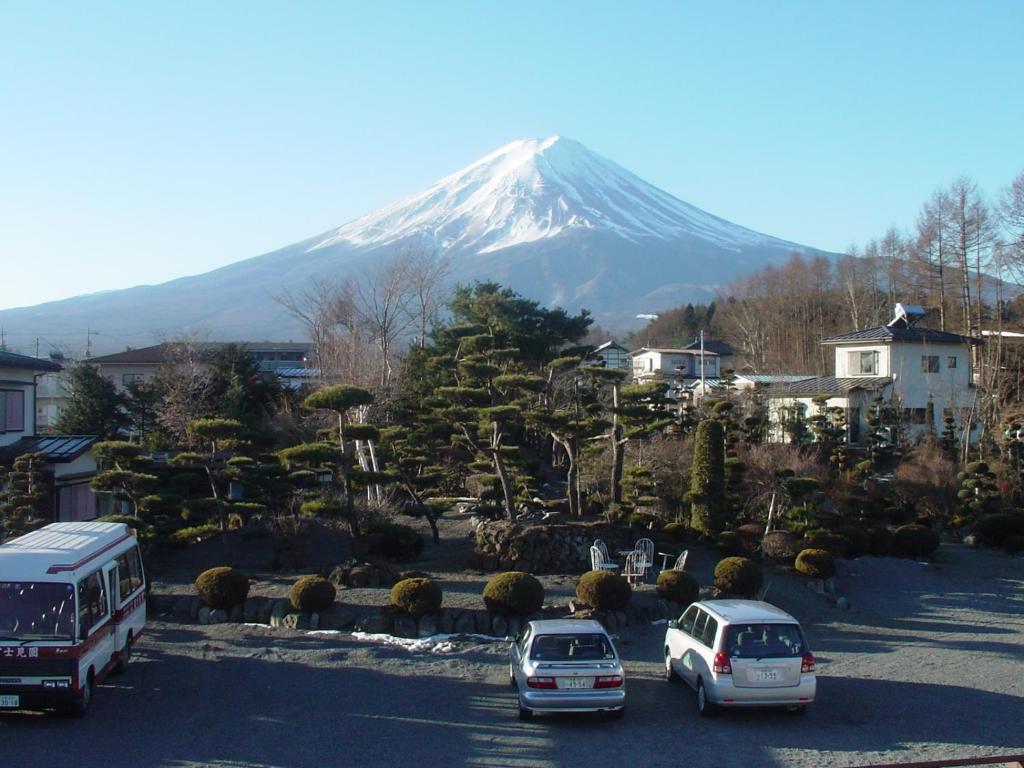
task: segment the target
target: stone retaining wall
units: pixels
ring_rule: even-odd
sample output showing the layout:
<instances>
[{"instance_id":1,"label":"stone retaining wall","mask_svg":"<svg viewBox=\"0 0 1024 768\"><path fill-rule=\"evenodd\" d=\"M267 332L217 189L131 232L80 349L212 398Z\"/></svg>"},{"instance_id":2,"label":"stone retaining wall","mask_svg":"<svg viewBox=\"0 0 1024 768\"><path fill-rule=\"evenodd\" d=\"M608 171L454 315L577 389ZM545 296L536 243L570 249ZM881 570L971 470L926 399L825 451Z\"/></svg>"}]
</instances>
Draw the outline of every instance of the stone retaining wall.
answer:
<instances>
[{"instance_id":1,"label":"stone retaining wall","mask_svg":"<svg viewBox=\"0 0 1024 768\"><path fill-rule=\"evenodd\" d=\"M601 523L521 524L504 521L482 522L477 526L475 536L476 566L485 571L522 571L535 574L580 573L590 570L590 558L589 549L595 539L604 539L613 559L618 550L633 547L634 535L622 527Z\"/></svg>"}]
</instances>

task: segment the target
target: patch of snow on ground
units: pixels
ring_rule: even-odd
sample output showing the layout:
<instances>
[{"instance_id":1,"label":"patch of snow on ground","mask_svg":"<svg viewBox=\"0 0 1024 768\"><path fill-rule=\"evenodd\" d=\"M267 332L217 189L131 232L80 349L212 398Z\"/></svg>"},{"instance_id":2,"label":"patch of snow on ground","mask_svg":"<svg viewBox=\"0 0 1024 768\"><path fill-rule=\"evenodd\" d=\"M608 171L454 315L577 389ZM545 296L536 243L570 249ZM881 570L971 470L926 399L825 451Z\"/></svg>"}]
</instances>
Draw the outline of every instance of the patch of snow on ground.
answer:
<instances>
[{"instance_id":1,"label":"patch of snow on ground","mask_svg":"<svg viewBox=\"0 0 1024 768\"><path fill-rule=\"evenodd\" d=\"M351 636L356 639L368 642L373 642L400 647L414 653L428 652L438 654L456 653L460 648L458 641L463 640L471 640L489 642L504 642L503 638L479 634L439 634L419 639L398 637L387 634L377 634L362 632L352 632Z\"/></svg>"}]
</instances>

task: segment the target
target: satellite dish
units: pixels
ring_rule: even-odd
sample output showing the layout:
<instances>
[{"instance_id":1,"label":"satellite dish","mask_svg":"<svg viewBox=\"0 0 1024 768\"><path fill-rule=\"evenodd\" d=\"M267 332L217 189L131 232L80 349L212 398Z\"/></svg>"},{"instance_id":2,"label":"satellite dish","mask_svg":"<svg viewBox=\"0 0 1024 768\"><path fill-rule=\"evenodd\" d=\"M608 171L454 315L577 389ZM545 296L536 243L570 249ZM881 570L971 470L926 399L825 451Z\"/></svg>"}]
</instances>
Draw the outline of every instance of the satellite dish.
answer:
<instances>
[{"instance_id":1,"label":"satellite dish","mask_svg":"<svg viewBox=\"0 0 1024 768\"><path fill-rule=\"evenodd\" d=\"M904 325L907 329L912 327L927 314L921 306L897 303L894 309L894 318L887 326L894 327L900 325Z\"/></svg>"}]
</instances>

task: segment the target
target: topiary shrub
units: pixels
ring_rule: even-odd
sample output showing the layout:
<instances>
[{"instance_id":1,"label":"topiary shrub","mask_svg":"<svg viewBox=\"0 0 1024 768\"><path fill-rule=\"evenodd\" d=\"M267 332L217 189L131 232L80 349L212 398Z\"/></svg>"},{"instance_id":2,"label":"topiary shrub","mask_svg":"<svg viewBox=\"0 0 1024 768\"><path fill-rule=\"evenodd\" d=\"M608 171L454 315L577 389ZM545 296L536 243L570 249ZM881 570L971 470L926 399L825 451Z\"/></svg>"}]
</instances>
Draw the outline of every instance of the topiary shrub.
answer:
<instances>
[{"instance_id":1,"label":"topiary shrub","mask_svg":"<svg viewBox=\"0 0 1024 768\"><path fill-rule=\"evenodd\" d=\"M882 526L874 526L869 528L865 531L868 537L868 554L878 556L885 556L891 554L893 543L893 532L886 527Z\"/></svg>"},{"instance_id":2,"label":"topiary shrub","mask_svg":"<svg viewBox=\"0 0 1024 768\"><path fill-rule=\"evenodd\" d=\"M319 612L327 610L334 602L336 595L336 589L330 581L319 576L301 576L293 585L290 591L289 599L292 606L297 610L305 612Z\"/></svg>"},{"instance_id":3,"label":"topiary shrub","mask_svg":"<svg viewBox=\"0 0 1024 768\"><path fill-rule=\"evenodd\" d=\"M211 524L187 527L171 532L167 539L171 545L177 547L183 547L189 544L197 543L203 540L221 533L219 525Z\"/></svg>"},{"instance_id":4,"label":"topiary shrub","mask_svg":"<svg viewBox=\"0 0 1024 768\"><path fill-rule=\"evenodd\" d=\"M792 532L781 530L774 530L765 534L761 546L762 554L771 560L791 562L801 549L798 537Z\"/></svg>"},{"instance_id":5,"label":"topiary shrub","mask_svg":"<svg viewBox=\"0 0 1024 768\"><path fill-rule=\"evenodd\" d=\"M735 531L738 538L740 549L743 554L752 555L756 554L760 549L764 531L764 525L756 523L748 523L739 526Z\"/></svg>"},{"instance_id":6,"label":"topiary shrub","mask_svg":"<svg viewBox=\"0 0 1024 768\"><path fill-rule=\"evenodd\" d=\"M424 541L418 532L409 526L391 523L377 523L366 528L363 532L363 540L362 544L367 554L373 555L400 562L413 560L423 551Z\"/></svg>"},{"instance_id":7,"label":"topiary shrub","mask_svg":"<svg viewBox=\"0 0 1024 768\"><path fill-rule=\"evenodd\" d=\"M664 570L657 576L657 592L660 598L686 606L698 600L700 586L697 580L690 574L684 571Z\"/></svg>"},{"instance_id":8,"label":"topiary shrub","mask_svg":"<svg viewBox=\"0 0 1024 768\"><path fill-rule=\"evenodd\" d=\"M835 557L844 557L846 549L846 541L842 535L835 533L823 531L819 531L811 534L806 537L807 548L825 550L829 552Z\"/></svg>"},{"instance_id":9,"label":"topiary shrub","mask_svg":"<svg viewBox=\"0 0 1024 768\"><path fill-rule=\"evenodd\" d=\"M539 612L543 605L545 593L544 588L540 581L530 574L518 571L499 573L490 579L483 590L483 599L488 611L505 616L526 616Z\"/></svg>"},{"instance_id":10,"label":"topiary shrub","mask_svg":"<svg viewBox=\"0 0 1024 768\"><path fill-rule=\"evenodd\" d=\"M743 553L743 548L741 543L739 534L735 531L724 531L715 536L715 546L722 554L731 555L737 555Z\"/></svg>"},{"instance_id":11,"label":"topiary shrub","mask_svg":"<svg viewBox=\"0 0 1024 768\"><path fill-rule=\"evenodd\" d=\"M868 554L870 550L870 541L868 533L862 528L851 526L840 529L839 533L843 538L845 545L845 557L850 558L856 558Z\"/></svg>"},{"instance_id":12,"label":"topiary shrub","mask_svg":"<svg viewBox=\"0 0 1024 768\"><path fill-rule=\"evenodd\" d=\"M200 598L205 605L211 608L228 610L244 602L249 592L249 579L244 573L237 569L226 566L222 566L209 569L200 574L195 581L195 586Z\"/></svg>"},{"instance_id":13,"label":"topiary shrub","mask_svg":"<svg viewBox=\"0 0 1024 768\"><path fill-rule=\"evenodd\" d=\"M982 516L975 522L973 530L982 544L986 546L1002 546L1008 536L1024 536L1024 515L1008 513L997 513Z\"/></svg>"},{"instance_id":14,"label":"topiary shrub","mask_svg":"<svg viewBox=\"0 0 1024 768\"><path fill-rule=\"evenodd\" d=\"M582 603L599 610L624 610L630 602L632 590L626 578L620 575L612 573L606 570L585 572L579 579L576 586L576 596Z\"/></svg>"},{"instance_id":15,"label":"topiary shrub","mask_svg":"<svg viewBox=\"0 0 1024 768\"><path fill-rule=\"evenodd\" d=\"M391 605L395 608L416 617L435 612L440 608L443 596L441 589L431 578L410 578L401 580L392 587L390 594Z\"/></svg>"},{"instance_id":16,"label":"topiary shrub","mask_svg":"<svg viewBox=\"0 0 1024 768\"><path fill-rule=\"evenodd\" d=\"M154 528L139 517L128 515L107 515L96 518L94 522L122 523L134 530L139 539L145 541L151 539L154 534Z\"/></svg>"},{"instance_id":17,"label":"topiary shrub","mask_svg":"<svg viewBox=\"0 0 1024 768\"><path fill-rule=\"evenodd\" d=\"M664 526L663 533L676 542L681 542L686 541L688 529L685 523L679 522L670 522Z\"/></svg>"},{"instance_id":18,"label":"topiary shrub","mask_svg":"<svg viewBox=\"0 0 1024 768\"><path fill-rule=\"evenodd\" d=\"M757 593L762 585L763 575L760 567L750 559L742 557L726 557L716 565L714 573L715 585L720 591L744 598L753 598Z\"/></svg>"},{"instance_id":19,"label":"topiary shrub","mask_svg":"<svg viewBox=\"0 0 1024 768\"><path fill-rule=\"evenodd\" d=\"M921 525L911 524L902 526L895 531L893 539L893 548L896 554L904 557L917 558L923 558L929 556L938 548L940 541L939 533Z\"/></svg>"},{"instance_id":20,"label":"topiary shrub","mask_svg":"<svg viewBox=\"0 0 1024 768\"><path fill-rule=\"evenodd\" d=\"M823 549L805 549L797 555L795 562L795 568L797 572L810 578L819 579L826 579L835 575L836 569L833 553Z\"/></svg>"}]
</instances>

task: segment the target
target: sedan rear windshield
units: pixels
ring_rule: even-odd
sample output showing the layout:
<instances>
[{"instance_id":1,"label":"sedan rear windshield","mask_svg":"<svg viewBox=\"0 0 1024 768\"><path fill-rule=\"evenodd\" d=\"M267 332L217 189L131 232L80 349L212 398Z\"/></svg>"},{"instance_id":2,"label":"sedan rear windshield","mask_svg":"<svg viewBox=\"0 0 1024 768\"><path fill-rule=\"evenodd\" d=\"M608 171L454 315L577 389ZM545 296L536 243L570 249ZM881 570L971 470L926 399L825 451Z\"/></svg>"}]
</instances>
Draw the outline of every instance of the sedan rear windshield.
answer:
<instances>
[{"instance_id":1,"label":"sedan rear windshield","mask_svg":"<svg viewBox=\"0 0 1024 768\"><path fill-rule=\"evenodd\" d=\"M539 635L533 639L530 658L535 660L554 661L582 661L615 660L615 652L606 635L595 633L573 634Z\"/></svg>"},{"instance_id":2,"label":"sedan rear windshield","mask_svg":"<svg viewBox=\"0 0 1024 768\"><path fill-rule=\"evenodd\" d=\"M725 648L731 658L779 658L802 657L806 650L801 630L798 625L781 623L751 623L730 625L727 629L725 637Z\"/></svg>"},{"instance_id":3,"label":"sedan rear windshield","mask_svg":"<svg viewBox=\"0 0 1024 768\"><path fill-rule=\"evenodd\" d=\"M24 640L35 639L72 639L74 633L75 611L74 585L61 583L11 582L0 582L0 638Z\"/></svg>"}]
</instances>

